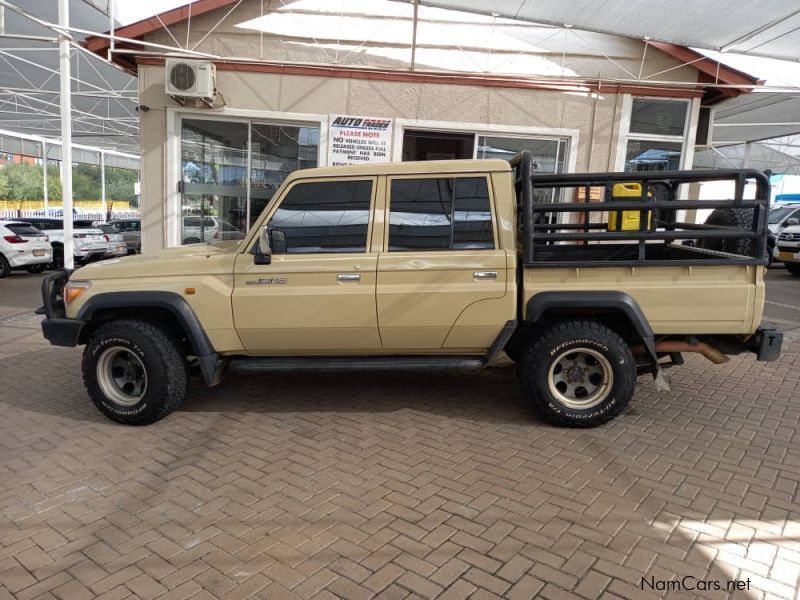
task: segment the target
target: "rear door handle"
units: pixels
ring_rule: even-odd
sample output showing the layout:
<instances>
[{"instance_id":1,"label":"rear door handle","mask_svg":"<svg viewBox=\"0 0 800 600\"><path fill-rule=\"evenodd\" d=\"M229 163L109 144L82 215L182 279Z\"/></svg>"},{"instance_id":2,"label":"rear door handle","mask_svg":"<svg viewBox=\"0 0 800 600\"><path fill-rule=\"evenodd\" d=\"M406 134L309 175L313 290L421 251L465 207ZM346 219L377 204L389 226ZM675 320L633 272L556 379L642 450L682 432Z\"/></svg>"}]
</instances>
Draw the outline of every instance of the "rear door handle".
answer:
<instances>
[{"instance_id":1,"label":"rear door handle","mask_svg":"<svg viewBox=\"0 0 800 600\"><path fill-rule=\"evenodd\" d=\"M351 274L337 274L337 281L346 282L353 282L361 280L361 274Z\"/></svg>"},{"instance_id":2,"label":"rear door handle","mask_svg":"<svg viewBox=\"0 0 800 600\"><path fill-rule=\"evenodd\" d=\"M477 271L473 273L474 278L479 279L496 279L498 275L498 271Z\"/></svg>"}]
</instances>

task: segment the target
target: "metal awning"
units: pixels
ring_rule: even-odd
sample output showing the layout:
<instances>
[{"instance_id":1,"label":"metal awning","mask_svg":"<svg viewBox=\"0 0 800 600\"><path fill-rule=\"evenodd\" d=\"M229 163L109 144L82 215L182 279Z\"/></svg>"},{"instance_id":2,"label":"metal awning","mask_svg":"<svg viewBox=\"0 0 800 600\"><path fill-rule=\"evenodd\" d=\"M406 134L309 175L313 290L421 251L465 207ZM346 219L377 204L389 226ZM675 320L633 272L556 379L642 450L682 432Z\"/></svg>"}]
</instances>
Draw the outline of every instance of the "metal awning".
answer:
<instances>
[{"instance_id":1,"label":"metal awning","mask_svg":"<svg viewBox=\"0 0 800 600\"><path fill-rule=\"evenodd\" d=\"M57 32L51 25L58 22L57 2L35 2L20 0L1 0L0 5L0 129L10 130L24 135L60 139L60 104ZM138 116L135 111L138 94L137 79L79 45L87 35L74 31L71 58L71 75L72 133L74 142L132 153L138 153ZM109 17L89 1L73 0L70 4L70 22L74 28L93 32L109 29Z\"/></svg>"},{"instance_id":2,"label":"metal awning","mask_svg":"<svg viewBox=\"0 0 800 600\"><path fill-rule=\"evenodd\" d=\"M484 0L420 0L420 4L455 10L462 10L559 26L568 26L591 31L651 40L725 52L732 52L800 62L800 7L797 2L786 2L779 0L671 0L667 2L654 2L650 0L560 0L556 2L544 2L540 0L523 0L488 2Z\"/></svg>"}]
</instances>

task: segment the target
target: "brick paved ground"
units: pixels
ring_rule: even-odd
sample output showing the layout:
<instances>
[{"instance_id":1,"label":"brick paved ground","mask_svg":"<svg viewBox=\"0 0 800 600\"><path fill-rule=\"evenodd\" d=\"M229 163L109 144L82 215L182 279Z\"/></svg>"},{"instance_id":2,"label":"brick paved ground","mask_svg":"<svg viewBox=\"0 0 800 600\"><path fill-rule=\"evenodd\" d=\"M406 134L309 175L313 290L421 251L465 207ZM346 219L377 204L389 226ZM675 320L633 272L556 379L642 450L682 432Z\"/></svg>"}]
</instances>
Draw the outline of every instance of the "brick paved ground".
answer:
<instances>
[{"instance_id":1,"label":"brick paved ground","mask_svg":"<svg viewBox=\"0 0 800 600\"><path fill-rule=\"evenodd\" d=\"M107 422L87 401L79 376L80 350L50 348L40 338L37 320L25 315L0 317L0 598L282 598L550 598L643 597L641 578L751 579L751 591L736 593L735 598L794 598L800 572L800 384L800 336L790 335L782 361L763 365L746 357L717 368L695 358L672 374L673 392L658 395L644 379L631 410L608 427L586 431L555 429L528 416L508 368L478 373L243 376L209 392L196 383L185 406L167 420L146 428L128 428Z\"/></svg>"}]
</instances>

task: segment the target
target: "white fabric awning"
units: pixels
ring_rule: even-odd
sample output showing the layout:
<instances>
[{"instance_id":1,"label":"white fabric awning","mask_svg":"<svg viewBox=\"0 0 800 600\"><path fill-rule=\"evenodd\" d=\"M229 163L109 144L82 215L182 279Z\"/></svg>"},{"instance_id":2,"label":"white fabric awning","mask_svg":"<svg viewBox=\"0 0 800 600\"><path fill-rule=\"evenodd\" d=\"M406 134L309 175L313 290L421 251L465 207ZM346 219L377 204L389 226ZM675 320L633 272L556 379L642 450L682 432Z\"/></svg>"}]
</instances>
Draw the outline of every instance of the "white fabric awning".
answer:
<instances>
[{"instance_id":1,"label":"white fabric awning","mask_svg":"<svg viewBox=\"0 0 800 600\"><path fill-rule=\"evenodd\" d=\"M449 9L467 11L560 26L566 25L585 30L652 40L700 48L796 61L800 61L800 4L781 0L673 0L657 2L650 0L559 0L555 2L545 2L541 0L520 0L487 2L483 0L420 0L421 4Z\"/></svg>"}]
</instances>

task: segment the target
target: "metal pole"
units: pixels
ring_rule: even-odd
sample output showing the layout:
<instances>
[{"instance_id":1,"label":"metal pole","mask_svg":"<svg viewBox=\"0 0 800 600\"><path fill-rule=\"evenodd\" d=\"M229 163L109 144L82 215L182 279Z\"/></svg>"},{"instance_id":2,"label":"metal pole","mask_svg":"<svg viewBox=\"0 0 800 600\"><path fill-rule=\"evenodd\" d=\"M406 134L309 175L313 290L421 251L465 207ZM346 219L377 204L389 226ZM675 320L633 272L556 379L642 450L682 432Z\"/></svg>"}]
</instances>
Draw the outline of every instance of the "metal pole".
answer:
<instances>
[{"instance_id":1,"label":"metal pole","mask_svg":"<svg viewBox=\"0 0 800 600\"><path fill-rule=\"evenodd\" d=\"M107 60L112 63L113 59L113 53L115 50L115 41L114 36L115 32L114 11L114 0L108 0L109 24L110 42L107 54Z\"/></svg>"},{"instance_id":2,"label":"metal pole","mask_svg":"<svg viewBox=\"0 0 800 600\"><path fill-rule=\"evenodd\" d=\"M105 165L105 153L101 150L99 153L100 157L101 179L101 201L102 211L104 215L107 209L106 196L106 188Z\"/></svg>"},{"instance_id":3,"label":"metal pole","mask_svg":"<svg viewBox=\"0 0 800 600\"><path fill-rule=\"evenodd\" d=\"M412 31L411 54L410 70L415 71L416 61L417 32L418 26L418 10L419 4L418 0L413 0L413 16Z\"/></svg>"},{"instance_id":4,"label":"metal pole","mask_svg":"<svg viewBox=\"0 0 800 600\"><path fill-rule=\"evenodd\" d=\"M59 35L60 104L62 150L61 179L62 183L64 248L64 268L69 269L74 269L73 211L72 186L71 96L70 41L70 37L66 29L62 29ZM69 0L59 0L59 25L64 28L69 28Z\"/></svg>"},{"instance_id":5,"label":"metal pole","mask_svg":"<svg viewBox=\"0 0 800 600\"><path fill-rule=\"evenodd\" d=\"M48 212L49 204L48 179L47 148L46 141L42 139L43 170L43 195L45 215L47 216Z\"/></svg>"}]
</instances>

